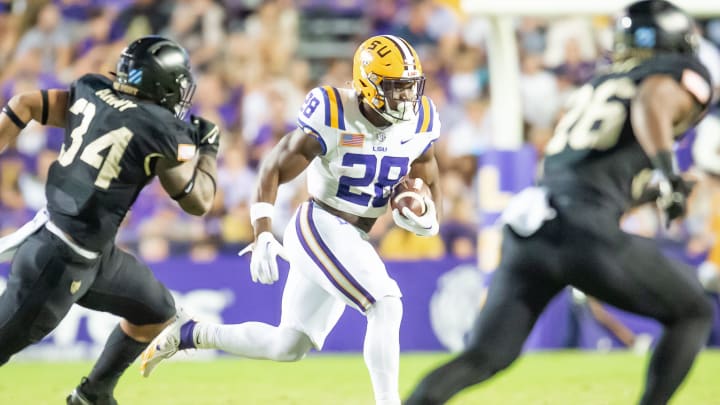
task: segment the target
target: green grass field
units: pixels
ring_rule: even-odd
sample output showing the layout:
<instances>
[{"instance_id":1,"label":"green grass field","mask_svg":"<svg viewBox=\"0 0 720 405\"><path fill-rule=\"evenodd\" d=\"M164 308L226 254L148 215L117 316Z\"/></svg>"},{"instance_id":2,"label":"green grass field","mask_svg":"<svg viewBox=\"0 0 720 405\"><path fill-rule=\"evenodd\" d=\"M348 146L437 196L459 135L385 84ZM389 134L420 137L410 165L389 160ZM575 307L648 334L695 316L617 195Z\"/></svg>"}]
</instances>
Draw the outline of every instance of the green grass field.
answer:
<instances>
[{"instance_id":1,"label":"green grass field","mask_svg":"<svg viewBox=\"0 0 720 405\"><path fill-rule=\"evenodd\" d=\"M204 362L169 362L160 366L149 380L140 378L136 363L121 381L115 394L122 405L166 404L180 405L215 404L289 404L338 405L373 404L369 379L360 355L339 356L314 355L298 363L281 364L269 362L226 358ZM568 351L529 354L523 357L508 370L483 385L467 390L450 402L455 405L466 404L499 405L518 404L577 405L634 404L638 396L647 358L625 353L600 354ZM68 392L90 368L90 363L43 363L15 361L0 369L0 404L62 404ZM702 405L720 404L720 351L707 351L702 354L689 377L676 396L673 404ZM406 395L421 376L448 358L444 353L403 355L401 367L401 392Z\"/></svg>"}]
</instances>

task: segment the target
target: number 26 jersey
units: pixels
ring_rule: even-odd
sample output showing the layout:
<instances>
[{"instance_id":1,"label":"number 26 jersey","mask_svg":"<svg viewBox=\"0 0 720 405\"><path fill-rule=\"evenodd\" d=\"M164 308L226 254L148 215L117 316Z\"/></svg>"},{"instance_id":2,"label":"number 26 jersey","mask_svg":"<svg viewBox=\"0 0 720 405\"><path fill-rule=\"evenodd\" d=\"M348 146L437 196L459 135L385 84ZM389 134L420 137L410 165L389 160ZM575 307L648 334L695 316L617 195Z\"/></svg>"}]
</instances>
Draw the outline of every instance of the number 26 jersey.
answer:
<instances>
[{"instance_id":1,"label":"number 26 jersey","mask_svg":"<svg viewBox=\"0 0 720 405\"><path fill-rule=\"evenodd\" d=\"M362 217L375 218L384 213L393 187L409 172L411 163L425 152L439 138L440 122L436 107L428 97L422 96L418 102L416 114L412 119L381 128L375 126L366 119L360 110L360 102L357 93L351 89L322 86L309 92L298 114L297 126L309 136L315 137L322 145L322 154L312 161L307 170L308 191L312 197L336 209Z\"/></svg>"},{"instance_id":2,"label":"number 26 jersey","mask_svg":"<svg viewBox=\"0 0 720 405\"><path fill-rule=\"evenodd\" d=\"M546 147L542 183L556 193L576 195L599 202L620 214L641 194L651 177L651 162L638 142L633 131L630 112L631 101L635 97L642 82L649 77L659 75L670 76L695 99L698 114L692 115L676 125L673 130L676 139L697 123L692 121L706 111L712 95L712 90L709 73L699 60L693 57L673 54L660 54L640 63L597 76L574 93L569 100L569 109L557 125L554 135Z\"/></svg>"}]
</instances>

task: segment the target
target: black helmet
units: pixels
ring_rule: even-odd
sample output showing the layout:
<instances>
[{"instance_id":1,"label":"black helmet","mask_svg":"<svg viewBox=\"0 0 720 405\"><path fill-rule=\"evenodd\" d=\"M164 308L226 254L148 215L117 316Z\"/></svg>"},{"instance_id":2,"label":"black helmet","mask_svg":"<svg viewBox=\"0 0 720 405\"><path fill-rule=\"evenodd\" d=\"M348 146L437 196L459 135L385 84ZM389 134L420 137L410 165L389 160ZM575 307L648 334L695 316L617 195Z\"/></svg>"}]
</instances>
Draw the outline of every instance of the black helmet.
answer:
<instances>
[{"instance_id":1,"label":"black helmet","mask_svg":"<svg viewBox=\"0 0 720 405\"><path fill-rule=\"evenodd\" d=\"M114 89L144 99L150 100L172 111L177 117L182 119L190 106L195 89L194 79L190 71L188 54L182 47L172 40L158 36L146 36L133 41L128 47L124 49L118 62Z\"/></svg>"},{"instance_id":2,"label":"black helmet","mask_svg":"<svg viewBox=\"0 0 720 405\"><path fill-rule=\"evenodd\" d=\"M650 56L657 52L685 54L691 55L696 52L699 42L695 29L695 24L692 18L681 9L666 0L644 0L632 3L617 17L615 25L614 52L616 59L623 59L633 56Z\"/></svg>"}]
</instances>

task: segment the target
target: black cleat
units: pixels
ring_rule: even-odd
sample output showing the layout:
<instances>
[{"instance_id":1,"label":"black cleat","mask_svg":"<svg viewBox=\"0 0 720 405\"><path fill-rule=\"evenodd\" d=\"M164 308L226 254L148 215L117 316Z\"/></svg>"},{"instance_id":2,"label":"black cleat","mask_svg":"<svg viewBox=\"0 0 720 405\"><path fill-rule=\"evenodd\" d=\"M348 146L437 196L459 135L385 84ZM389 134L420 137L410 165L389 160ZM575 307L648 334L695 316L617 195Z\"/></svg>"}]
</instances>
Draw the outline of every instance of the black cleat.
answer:
<instances>
[{"instance_id":1,"label":"black cleat","mask_svg":"<svg viewBox=\"0 0 720 405\"><path fill-rule=\"evenodd\" d=\"M118 402L110 395L96 395L88 394L83 391L83 386L88 385L88 379L84 376L80 384L66 397L66 405L118 405Z\"/></svg>"},{"instance_id":2,"label":"black cleat","mask_svg":"<svg viewBox=\"0 0 720 405\"><path fill-rule=\"evenodd\" d=\"M66 401L67 405L92 405L92 401L91 403L90 400L83 396L78 386L67 396Z\"/></svg>"}]
</instances>

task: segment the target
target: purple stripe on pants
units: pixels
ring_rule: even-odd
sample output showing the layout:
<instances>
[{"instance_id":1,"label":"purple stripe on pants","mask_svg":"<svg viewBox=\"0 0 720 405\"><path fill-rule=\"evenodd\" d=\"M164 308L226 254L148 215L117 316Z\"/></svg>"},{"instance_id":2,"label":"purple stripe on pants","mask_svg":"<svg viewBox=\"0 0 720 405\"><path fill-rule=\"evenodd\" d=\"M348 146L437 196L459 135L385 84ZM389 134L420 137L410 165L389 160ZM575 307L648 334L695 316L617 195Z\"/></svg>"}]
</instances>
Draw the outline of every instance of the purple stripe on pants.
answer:
<instances>
[{"instance_id":1,"label":"purple stripe on pants","mask_svg":"<svg viewBox=\"0 0 720 405\"><path fill-rule=\"evenodd\" d=\"M342 287L335 279L319 258L313 251L308 244L302 231L301 223L302 207L301 207L297 215L295 225L299 241L306 252L316 265L324 272L326 276L336 289L342 292L349 300L357 305L359 309L365 310L366 308L351 294ZM308 210L308 216L312 215L310 210ZM308 221L310 225L313 222Z\"/></svg>"}]
</instances>

